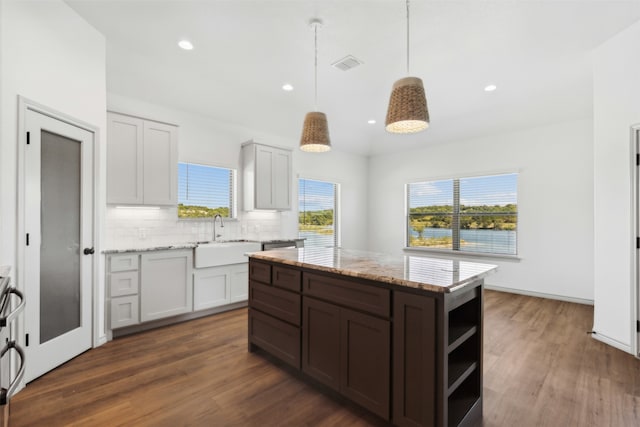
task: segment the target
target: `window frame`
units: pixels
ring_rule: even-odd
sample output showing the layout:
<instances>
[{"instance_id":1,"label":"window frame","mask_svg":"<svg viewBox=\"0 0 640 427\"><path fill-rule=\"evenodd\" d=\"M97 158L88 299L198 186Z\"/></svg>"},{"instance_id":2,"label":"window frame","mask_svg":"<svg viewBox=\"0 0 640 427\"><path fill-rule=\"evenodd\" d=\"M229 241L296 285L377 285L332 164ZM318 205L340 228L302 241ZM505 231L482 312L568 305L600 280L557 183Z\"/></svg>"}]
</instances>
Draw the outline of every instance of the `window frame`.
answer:
<instances>
[{"instance_id":1,"label":"window frame","mask_svg":"<svg viewBox=\"0 0 640 427\"><path fill-rule=\"evenodd\" d=\"M297 198L296 202L297 202L296 216L298 217L297 221L298 237L300 237L299 219L300 209L300 198L299 189L301 180L321 182L324 183L333 184L334 188L334 208L333 241L334 247L338 248L341 247L341 208L340 210L341 187L341 183L325 178L321 178L302 176L298 176L296 182ZM306 240L305 242L305 248L307 245Z\"/></svg>"},{"instance_id":2,"label":"window frame","mask_svg":"<svg viewBox=\"0 0 640 427\"><path fill-rule=\"evenodd\" d=\"M403 251L429 252L444 255L457 255L475 257L502 258L507 259L520 260L520 210L516 209L516 229L515 254L510 254L486 252L467 251L459 248L454 250L455 242L452 242L451 248L443 248L420 246L410 246L410 185L415 184L440 181L459 181L465 179L481 178L494 176L515 174L517 175L516 194L516 205L519 209L520 187L521 170L501 170L497 171L476 174L448 176L423 179L414 179L404 185L405 195L404 199L405 203L404 228L405 246ZM457 232L453 230L453 224L456 220L456 213L446 214L452 216L452 235L456 235L459 240L461 228L459 228L460 218L464 213L457 210L457 220L458 228ZM454 194L453 206L460 206L460 193L458 188L452 191ZM456 203L455 197L459 198Z\"/></svg>"},{"instance_id":3,"label":"window frame","mask_svg":"<svg viewBox=\"0 0 640 427\"><path fill-rule=\"evenodd\" d=\"M238 184L238 171L237 167L233 167L228 165L208 163L204 162L182 161L178 161L178 166L182 164L202 166L220 169L225 169L231 171L231 179L230 210L230 217L224 217L224 221L238 221L238 196L237 192ZM178 206L180 203L178 195L178 202L176 206L176 213L178 221L203 221L212 220L214 217L179 217ZM178 185L179 183L180 176L178 171Z\"/></svg>"}]
</instances>

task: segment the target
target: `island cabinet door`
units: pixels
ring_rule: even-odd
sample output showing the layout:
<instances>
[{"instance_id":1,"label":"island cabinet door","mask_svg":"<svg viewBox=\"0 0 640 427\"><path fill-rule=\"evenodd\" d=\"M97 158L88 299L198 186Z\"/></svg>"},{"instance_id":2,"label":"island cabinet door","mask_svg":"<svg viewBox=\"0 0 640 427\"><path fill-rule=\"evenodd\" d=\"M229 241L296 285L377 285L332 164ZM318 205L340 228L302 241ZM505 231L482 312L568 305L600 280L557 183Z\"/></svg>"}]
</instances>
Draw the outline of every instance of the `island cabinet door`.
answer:
<instances>
[{"instance_id":1,"label":"island cabinet door","mask_svg":"<svg viewBox=\"0 0 640 427\"><path fill-rule=\"evenodd\" d=\"M389 420L390 394L390 322L385 320L346 309L341 309L341 393L347 397L385 419Z\"/></svg>"},{"instance_id":2,"label":"island cabinet door","mask_svg":"<svg viewBox=\"0 0 640 427\"><path fill-rule=\"evenodd\" d=\"M393 311L394 315L393 338L393 421L395 425L402 427L433 426L442 425L442 414L438 415L435 408L442 407L442 396L437 395L436 374L437 353L436 314L436 302L434 298L399 292L394 292L394 302Z\"/></svg>"},{"instance_id":3,"label":"island cabinet door","mask_svg":"<svg viewBox=\"0 0 640 427\"><path fill-rule=\"evenodd\" d=\"M340 388L340 308L334 305L325 303L308 297L303 297L302 369L305 373L338 392Z\"/></svg>"},{"instance_id":4,"label":"island cabinet door","mask_svg":"<svg viewBox=\"0 0 640 427\"><path fill-rule=\"evenodd\" d=\"M248 312L249 318L248 336L250 345L249 348L252 352L252 346L256 345L276 357L296 368L300 370L300 329L294 326L263 313L250 307Z\"/></svg>"}]
</instances>

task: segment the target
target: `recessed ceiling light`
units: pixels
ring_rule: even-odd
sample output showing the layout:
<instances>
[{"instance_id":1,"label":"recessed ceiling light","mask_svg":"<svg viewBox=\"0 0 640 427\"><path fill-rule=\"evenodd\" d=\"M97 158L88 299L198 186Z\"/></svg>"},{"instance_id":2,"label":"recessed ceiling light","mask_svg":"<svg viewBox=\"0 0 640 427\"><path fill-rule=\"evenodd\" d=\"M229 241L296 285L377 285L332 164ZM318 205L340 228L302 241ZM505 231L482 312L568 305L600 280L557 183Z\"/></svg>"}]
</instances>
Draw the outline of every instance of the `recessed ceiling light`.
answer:
<instances>
[{"instance_id":1,"label":"recessed ceiling light","mask_svg":"<svg viewBox=\"0 0 640 427\"><path fill-rule=\"evenodd\" d=\"M490 92L495 91L497 88L497 86L492 84L487 86L484 89L485 91Z\"/></svg>"},{"instance_id":2,"label":"recessed ceiling light","mask_svg":"<svg viewBox=\"0 0 640 427\"><path fill-rule=\"evenodd\" d=\"M192 50L194 47L192 43L190 41L186 40L182 40L178 42L179 47L185 50Z\"/></svg>"},{"instance_id":3,"label":"recessed ceiling light","mask_svg":"<svg viewBox=\"0 0 640 427\"><path fill-rule=\"evenodd\" d=\"M290 84L287 83L283 85L282 88L285 91L291 91L295 88Z\"/></svg>"},{"instance_id":4,"label":"recessed ceiling light","mask_svg":"<svg viewBox=\"0 0 640 427\"><path fill-rule=\"evenodd\" d=\"M369 124L375 124L376 122L376 120L372 119L371 119L366 122Z\"/></svg>"}]
</instances>

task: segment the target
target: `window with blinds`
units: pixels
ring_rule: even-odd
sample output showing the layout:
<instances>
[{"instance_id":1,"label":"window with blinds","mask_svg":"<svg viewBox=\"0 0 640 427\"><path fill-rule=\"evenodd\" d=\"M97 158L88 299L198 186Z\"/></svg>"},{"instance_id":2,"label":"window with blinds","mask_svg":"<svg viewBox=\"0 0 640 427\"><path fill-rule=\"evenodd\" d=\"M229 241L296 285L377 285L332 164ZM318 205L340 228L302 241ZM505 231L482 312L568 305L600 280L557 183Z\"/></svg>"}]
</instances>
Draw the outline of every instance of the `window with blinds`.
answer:
<instances>
[{"instance_id":1,"label":"window with blinds","mask_svg":"<svg viewBox=\"0 0 640 427\"><path fill-rule=\"evenodd\" d=\"M206 218L213 217L218 214L225 218L235 218L235 213L235 170L192 163L186 163L178 162L178 218Z\"/></svg>"},{"instance_id":2,"label":"window with blinds","mask_svg":"<svg viewBox=\"0 0 640 427\"><path fill-rule=\"evenodd\" d=\"M305 247L330 247L339 246L338 235L338 226L337 203L339 190L338 185L334 183L307 179L299 179L298 197L299 217L299 238L305 238Z\"/></svg>"},{"instance_id":3,"label":"window with blinds","mask_svg":"<svg viewBox=\"0 0 640 427\"><path fill-rule=\"evenodd\" d=\"M412 183L407 185L407 247L445 249L457 251L509 255L515 255L517 251L517 173Z\"/></svg>"}]
</instances>

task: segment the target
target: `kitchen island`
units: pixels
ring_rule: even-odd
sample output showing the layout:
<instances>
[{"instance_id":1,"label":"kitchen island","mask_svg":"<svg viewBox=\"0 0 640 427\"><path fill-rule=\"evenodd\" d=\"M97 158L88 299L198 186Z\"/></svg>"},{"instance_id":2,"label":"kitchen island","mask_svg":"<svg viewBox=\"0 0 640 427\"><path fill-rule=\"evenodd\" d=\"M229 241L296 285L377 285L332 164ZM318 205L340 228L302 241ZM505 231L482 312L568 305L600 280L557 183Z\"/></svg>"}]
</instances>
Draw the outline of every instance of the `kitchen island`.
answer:
<instances>
[{"instance_id":1,"label":"kitchen island","mask_svg":"<svg viewBox=\"0 0 640 427\"><path fill-rule=\"evenodd\" d=\"M249 254L249 314L248 329L249 351L260 350L290 365L305 379L362 406L388 422L398 426L469 426L482 424L482 293L484 277L497 266L464 261L413 256L397 256L335 248L305 248L276 250Z\"/></svg>"}]
</instances>

